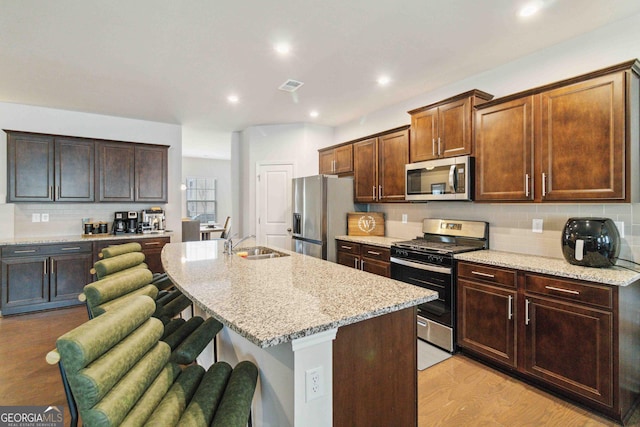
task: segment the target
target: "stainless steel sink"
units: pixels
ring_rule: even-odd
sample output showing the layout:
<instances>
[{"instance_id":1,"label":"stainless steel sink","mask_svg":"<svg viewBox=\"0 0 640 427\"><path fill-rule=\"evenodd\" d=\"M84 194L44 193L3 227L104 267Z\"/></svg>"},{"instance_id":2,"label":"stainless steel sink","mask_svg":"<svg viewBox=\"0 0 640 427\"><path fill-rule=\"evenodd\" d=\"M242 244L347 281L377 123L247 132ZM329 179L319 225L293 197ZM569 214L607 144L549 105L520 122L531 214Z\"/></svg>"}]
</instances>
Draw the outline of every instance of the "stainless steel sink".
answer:
<instances>
[{"instance_id":1,"label":"stainless steel sink","mask_svg":"<svg viewBox=\"0 0 640 427\"><path fill-rule=\"evenodd\" d=\"M255 247L245 247L234 249L234 253L248 260L254 260L274 258L283 257L289 256L290 255L273 249L261 246L257 246ZM245 257L244 253L248 254Z\"/></svg>"}]
</instances>

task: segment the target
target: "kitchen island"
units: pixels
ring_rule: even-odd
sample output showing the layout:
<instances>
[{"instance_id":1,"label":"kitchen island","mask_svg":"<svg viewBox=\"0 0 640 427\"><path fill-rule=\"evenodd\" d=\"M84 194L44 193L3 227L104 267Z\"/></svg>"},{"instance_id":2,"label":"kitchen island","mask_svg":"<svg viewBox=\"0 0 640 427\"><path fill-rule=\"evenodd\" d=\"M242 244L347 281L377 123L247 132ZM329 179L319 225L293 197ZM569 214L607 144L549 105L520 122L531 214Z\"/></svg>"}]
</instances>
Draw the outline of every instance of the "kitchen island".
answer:
<instances>
[{"instance_id":1,"label":"kitchen island","mask_svg":"<svg viewBox=\"0 0 640 427\"><path fill-rule=\"evenodd\" d=\"M233 364L245 359L252 360L260 368L260 380L253 406L254 426L276 426L385 425L417 425L416 305L438 298L436 293L403 283L289 251L282 257L251 260L223 253L222 240L165 245L162 254L163 267L178 288L190 298L199 310L220 320L225 326L218 338L218 358Z\"/></svg>"}]
</instances>

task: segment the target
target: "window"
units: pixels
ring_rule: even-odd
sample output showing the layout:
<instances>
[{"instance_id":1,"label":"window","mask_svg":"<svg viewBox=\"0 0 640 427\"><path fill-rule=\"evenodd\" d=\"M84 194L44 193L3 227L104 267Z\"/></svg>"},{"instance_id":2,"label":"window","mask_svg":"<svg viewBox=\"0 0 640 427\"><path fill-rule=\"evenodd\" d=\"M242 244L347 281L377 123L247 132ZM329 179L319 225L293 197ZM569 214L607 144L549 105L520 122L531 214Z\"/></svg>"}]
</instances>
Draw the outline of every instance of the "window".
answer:
<instances>
[{"instance_id":1,"label":"window","mask_svg":"<svg viewBox=\"0 0 640 427\"><path fill-rule=\"evenodd\" d=\"M216 211L216 179L208 177L186 177L186 193L187 215L190 219L198 220L202 223L214 222L217 218Z\"/></svg>"}]
</instances>

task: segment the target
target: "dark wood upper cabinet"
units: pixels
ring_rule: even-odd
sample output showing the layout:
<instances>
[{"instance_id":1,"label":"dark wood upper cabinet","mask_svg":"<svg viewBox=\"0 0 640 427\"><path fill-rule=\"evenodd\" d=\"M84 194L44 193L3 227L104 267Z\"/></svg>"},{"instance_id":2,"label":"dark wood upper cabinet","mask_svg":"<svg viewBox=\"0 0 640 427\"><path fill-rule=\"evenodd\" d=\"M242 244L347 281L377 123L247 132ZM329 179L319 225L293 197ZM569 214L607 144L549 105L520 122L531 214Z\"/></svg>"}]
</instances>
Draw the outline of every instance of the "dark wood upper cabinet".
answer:
<instances>
[{"instance_id":1,"label":"dark wood upper cabinet","mask_svg":"<svg viewBox=\"0 0 640 427\"><path fill-rule=\"evenodd\" d=\"M416 162L446 157L452 157L473 153L473 107L494 98L490 94L477 90L473 90L430 105L409 111L411 115L411 129L410 162Z\"/></svg>"},{"instance_id":2,"label":"dark wood upper cabinet","mask_svg":"<svg viewBox=\"0 0 640 427\"><path fill-rule=\"evenodd\" d=\"M94 142L90 140L71 138L11 131L6 131L8 135L8 160L7 164L8 176L8 185L7 202L49 202L53 201L94 202Z\"/></svg>"},{"instance_id":3,"label":"dark wood upper cabinet","mask_svg":"<svg viewBox=\"0 0 640 427\"><path fill-rule=\"evenodd\" d=\"M98 141L97 146L99 168L98 166L99 186L98 194L100 202L144 202L167 203L167 195L168 146L161 146L114 142Z\"/></svg>"},{"instance_id":4,"label":"dark wood upper cabinet","mask_svg":"<svg viewBox=\"0 0 640 427\"><path fill-rule=\"evenodd\" d=\"M97 169L99 187L98 190L98 200L101 202L134 202L134 191L135 145L127 143L109 142L99 141L97 147L98 171Z\"/></svg>"},{"instance_id":5,"label":"dark wood upper cabinet","mask_svg":"<svg viewBox=\"0 0 640 427\"><path fill-rule=\"evenodd\" d=\"M91 140L84 140L60 138L55 138L55 176L54 199L58 201L81 202L93 202L95 199L94 195L95 159L95 143Z\"/></svg>"},{"instance_id":6,"label":"dark wood upper cabinet","mask_svg":"<svg viewBox=\"0 0 640 427\"><path fill-rule=\"evenodd\" d=\"M475 117L476 181L476 201L597 202L628 202L638 198L638 186L631 182L632 169L638 167L636 159L632 165L633 149L632 141L637 144L638 133L640 61L629 61L609 68L505 97L478 106Z\"/></svg>"},{"instance_id":7,"label":"dark wood upper cabinet","mask_svg":"<svg viewBox=\"0 0 640 427\"><path fill-rule=\"evenodd\" d=\"M405 165L409 159L409 129L405 128L353 143L354 167L354 200L359 203L364 203L398 201L403 201L405 197Z\"/></svg>"},{"instance_id":8,"label":"dark wood upper cabinet","mask_svg":"<svg viewBox=\"0 0 640 427\"><path fill-rule=\"evenodd\" d=\"M167 201L168 147L162 146L135 145L135 201L140 202L153 202L166 203Z\"/></svg>"}]
</instances>

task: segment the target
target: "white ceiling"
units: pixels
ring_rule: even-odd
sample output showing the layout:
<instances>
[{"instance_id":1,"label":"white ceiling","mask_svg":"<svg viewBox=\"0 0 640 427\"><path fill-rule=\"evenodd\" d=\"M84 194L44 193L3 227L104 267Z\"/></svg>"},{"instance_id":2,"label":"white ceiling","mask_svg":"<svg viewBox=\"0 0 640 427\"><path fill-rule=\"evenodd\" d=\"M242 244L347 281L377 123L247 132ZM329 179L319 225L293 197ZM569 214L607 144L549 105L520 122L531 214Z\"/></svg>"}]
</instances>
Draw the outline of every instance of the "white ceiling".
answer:
<instances>
[{"instance_id":1,"label":"white ceiling","mask_svg":"<svg viewBox=\"0 0 640 427\"><path fill-rule=\"evenodd\" d=\"M0 101L182 124L184 155L230 158L229 133L252 125L311 121L334 127L378 109L478 73L640 11L639 0L546 0L543 12L526 22L517 17L517 10L525 1L513 0L317 0L55 0L0 0ZM293 95L276 89L289 77L306 83ZM289 41L293 48L289 57L279 57L273 50L274 42ZM384 72L393 80L387 87L378 87L375 79ZM237 105L230 105L225 98L233 92L241 98ZM314 120L307 115L312 108L321 114Z\"/></svg>"}]
</instances>

